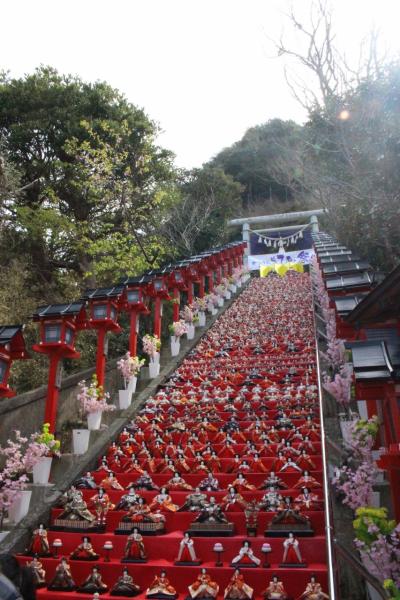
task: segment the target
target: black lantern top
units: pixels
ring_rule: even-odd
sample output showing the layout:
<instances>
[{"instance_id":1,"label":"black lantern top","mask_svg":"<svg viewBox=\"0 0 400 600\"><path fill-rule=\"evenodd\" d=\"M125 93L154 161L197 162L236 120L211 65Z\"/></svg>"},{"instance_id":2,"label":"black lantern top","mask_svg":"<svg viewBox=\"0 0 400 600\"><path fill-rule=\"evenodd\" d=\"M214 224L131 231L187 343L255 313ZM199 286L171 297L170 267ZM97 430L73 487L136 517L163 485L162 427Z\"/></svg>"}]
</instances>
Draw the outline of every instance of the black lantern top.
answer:
<instances>
[{"instance_id":1,"label":"black lantern top","mask_svg":"<svg viewBox=\"0 0 400 600\"><path fill-rule=\"evenodd\" d=\"M352 350L352 359L356 381L360 381L386 379L390 379L398 381L400 378L400 340L396 329L392 328L387 328L383 329L374 329L366 330L367 340L363 341L349 342L344 345Z\"/></svg>"},{"instance_id":2,"label":"black lantern top","mask_svg":"<svg viewBox=\"0 0 400 600\"><path fill-rule=\"evenodd\" d=\"M10 359L25 359L30 358L30 356L26 349L25 341L23 335L23 325L5 325L0 327L0 347L1 351L6 352Z\"/></svg>"}]
</instances>

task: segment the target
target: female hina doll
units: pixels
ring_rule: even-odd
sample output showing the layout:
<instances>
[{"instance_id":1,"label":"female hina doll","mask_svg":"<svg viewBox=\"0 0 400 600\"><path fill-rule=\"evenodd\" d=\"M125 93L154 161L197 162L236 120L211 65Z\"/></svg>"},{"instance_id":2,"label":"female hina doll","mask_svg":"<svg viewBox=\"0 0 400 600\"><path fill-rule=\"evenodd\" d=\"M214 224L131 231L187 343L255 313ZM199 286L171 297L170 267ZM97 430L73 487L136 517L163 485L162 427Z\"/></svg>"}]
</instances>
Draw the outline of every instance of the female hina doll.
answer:
<instances>
[{"instance_id":1,"label":"female hina doll","mask_svg":"<svg viewBox=\"0 0 400 600\"><path fill-rule=\"evenodd\" d=\"M193 490L193 487L186 482L183 477L180 476L180 474L181 473L175 472L172 478L168 480L168 481L165 487L169 490Z\"/></svg>"},{"instance_id":2,"label":"female hina doll","mask_svg":"<svg viewBox=\"0 0 400 600\"><path fill-rule=\"evenodd\" d=\"M219 591L219 587L217 583L213 581L205 568L202 568L200 573L197 578L195 582L188 587L189 592L191 599L203 599L216 598Z\"/></svg>"},{"instance_id":3,"label":"female hina doll","mask_svg":"<svg viewBox=\"0 0 400 600\"><path fill-rule=\"evenodd\" d=\"M233 558L231 563L233 567L242 566L251 567L257 567L261 564L261 560L256 557L251 547L251 543L247 540L244 540L240 549L238 555Z\"/></svg>"},{"instance_id":4,"label":"female hina doll","mask_svg":"<svg viewBox=\"0 0 400 600\"><path fill-rule=\"evenodd\" d=\"M60 561L56 568L54 576L48 585L48 589L54 591L71 591L75 589L75 583L72 577L71 572L70 566L67 560L64 556Z\"/></svg>"},{"instance_id":5,"label":"female hina doll","mask_svg":"<svg viewBox=\"0 0 400 600\"><path fill-rule=\"evenodd\" d=\"M33 582L36 588L42 587L46 585L46 573L41 562L40 562L39 558L36 554L32 561L27 563L26 566L31 570Z\"/></svg>"},{"instance_id":6,"label":"female hina doll","mask_svg":"<svg viewBox=\"0 0 400 600\"><path fill-rule=\"evenodd\" d=\"M234 486L230 486L228 492L228 494L223 497L222 502L222 507L224 511L233 511L238 510L240 511L245 509L248 504L240 493L238 493Z\"/></svg>"},{"instance_id":7,"label":"female hina doll","mask_svg":"<svg viewBox=\"0 0 400 600\"><path fill-rule=\"evenodd\" d=\"M178 556L175 562L178 563L182 562L187 563L195 563L199 565L200 561L196 555L194 542L189 533L190 532L185 532L183 537L180 542Z\"/></svg>"},{"instance_id":8,"label":"female hina doll","mask_svg":"<svg viewBox=\"0 0 400 600\"><path fill-rule=\"evenodd\" d=\"M114 504L111 502L109 496L105 492L103 488L99 488L98 493L93 496L90 500L90 504L95 510L97 517L97 521L98 525L106 525L106 518L109 511L115 508Z\"/></svg>"},{"instance_id":9,"label":"female hina doll","mask_svg":"<svg viewBox=\"0 0 400 600\"><path fill-rule=\"evenodd\" d=\"M303 564L303 560L300 552L299 541L295 538L293 533L289 531L288 538L284 539L283 546L284 550L282 562L284 564Z\"/></svg>"},{"instance_id":10,"label":"female hina doll","mask_svg":"<svg viewBox=\"0 0 400 600\"><path fill-rule=\"evenodd\" d=\"M50 550L48 539L48 535L43 523L40 523L38 528L33 531L32 539L29 547L27 553L32 555L36 555L40 557L45 557L51 555Z\"/></svg>"},{"instance_id":11,"label":"female hina doll","mask_svg":"<svg viewBox=\"0 0 400 600\"><path fill-rule=\"evenodd\" d=\"M69 559L75 559L79 560L92 561L99 559L99 555L94 552L92 544L89 536L83 536L81 542L71 554Z\"/></svg>"},{"instance_id":12,"label":"female hina doll","mask_svg":"<svg viewBox=\"0 0 400 600\"><path fill-rule=\"evenodd\" d=\"M310 475L308 470L304 470L302 475L298 480L294 486L295 489L301 488L299 489L306 487L310 490L320 488L322 487L320 483L312 476Z\"/></svg>"},{"instance_id":13,"label":"female hina doll","mask_svg":"<svg viewBox=\"0 0 400 600\"><path fill-rule=\"evenodd\" d=\"M302 493L297 496L294 501L295 505L297 505L300 510L316 510L320 505L319 499L317 495L310 492L305 486L302 490Z\"/></svg>"},{"instance_id":14,"label":"female hina doll","mask_svg":"<svg viewBox=\"0 0 400 600\"><path fill-rule=\"evenodd\" d=\"M137 595L141 592L141 588L135 584L133 578L129 573L127 568L124 568L121 576L120 575L110 591L110 595L114 596L133 597Z\"/></svg>"},{"instance_id":15,"label":"female hina doll","mask_svg":"<svg viewBox=\"0 0 400 600\"><path fill-rule=\"evenodd\" d=\"M315 464L312 460L310 456L304 448L301 452L300 456L297 458L296 463L302 470L313 470L317 469Z\"/></svg>"},{"instance_id":16,"label":"female hina doll","mask_svg":"<svg viewBox=\"0 0 400 600\"><path fill-rule=\"evenodd\" d=\"M321 584L316 581L315 575L311 575L310 581L307 583L305 591L299 596L298 600L329 600L329 596L325 593L322 590Z\"/></svg>"},{"instance_id":17,"label":"female hina doll","mask_svg":"<svg viewBox=\"0 0 400 600\"><path fill-rule=\"evenodd\" d=\"M277 575L273 575L273 576L268 586L262 593L263 598L266 600L288 600L288 596L284 587L283 583L279 579Z\"/></svg>"},{"instance_id":18,"label":"female hina doll","mask_svg":"<svg viewBox=\"0 0 400 600\"><path fill-rule=\"evenodd\" d=\"M244 578L241 574L239 569L235 569L234 573L228 585L225 590L224 595L225 600L251 600L253 594L253 590L250 586L245 583Z\"/></svg>"},{"instance_id":19,"label":"female hina doll","mask_svg":"<svg viewBox=\"0 0 400 600\"><path fill-rule=\"evenodd\" d=\"M142 535L139 532L138 528L134 526L132 533L128 536L125 547L124 552L124 556L121 562L143 562L147 560L145 548Z\"/></svg>"},{"instance_id":20,"label":"female hina doll","mask_svg":"<svg viewBox=\"0 0 400 600\"><path fill-rule=\"evenodd\" d=\"M101 574L97 566L93 566L90 573L81 585L77 588L77 592L84 593L96 593L102 594L106 592L108 588L106 584L102 580Z\"/></svg>"},{"instance_id":21,"label":"female hina doll","mask_svg":"<svg viewBox=\"0 0 400 600\"><path fill-rule=\"evenodd\" d=\"M238 492L249 491L255 490L256 488L254 485L250 484L244 476L243 473L239 473L236 479L231 484Z\"/></svg>"},{"instance_id":22,"label":"female hina doll","mask_svg":"<svg viewBox=\"0 0 400 600\"><path fill-rule=\"evenodd\" d=\"M129 509L128 514L123 517L122 521L126 522L139 523L143 522L146 523L156 523L165 522L165 516L160 513L152 513L149 506L146 504L146 500L141 497L136 505L134 505Z\"/></svg>"},{"instance_id":23,"label":"female hina doll","mask_svg":"<svg viewBox=\"0 0 400 600\"><path fill-rule=\"evenodd\" d=\"M166 487L162 487L157 495L153 499L149 507L151 512L153 510L157 511L171 512L175 512L178 510L178 506L173 503L170 495L169 495Z\"/></svg>"},{"instance_id":24,"label":"female hina doll","mask_svg":"<svg viewBox=\"0 0 400 600\"><path fill-rule=\"evenodd\" d=\"M177 598L177 593L174 587L170 583L166 575L166 571L162 570L159 576L155 576L155 577L146 592L146 598L156 598L170 600Z\"/></svg>"}]
</instances>

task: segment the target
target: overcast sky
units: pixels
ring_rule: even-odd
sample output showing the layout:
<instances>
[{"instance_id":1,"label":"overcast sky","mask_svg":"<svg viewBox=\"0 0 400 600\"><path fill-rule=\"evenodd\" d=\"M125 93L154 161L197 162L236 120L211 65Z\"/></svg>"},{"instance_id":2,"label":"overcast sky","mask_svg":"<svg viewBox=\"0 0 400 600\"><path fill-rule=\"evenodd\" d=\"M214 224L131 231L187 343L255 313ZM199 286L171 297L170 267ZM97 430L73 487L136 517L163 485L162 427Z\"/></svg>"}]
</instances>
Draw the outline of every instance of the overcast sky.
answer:
<instances>
[{"instance_id":1,"label":"overcast sky","mask_svg":"<svg viewBox=\"0 0 400 600\"><path fill-rule=\"evenodd\" d=\"M164 129L159 142L176 153L178 166L191 167L200 166L224 147L239 139L249 127L275 117L303 121L304 113L292 97L284 79L282 60L274 58L270 38L279 38L283 30L291 43L296 43L285 16L290 3L286 0L1 0L0 67L17 76L30 72L40 64L52 65L61 72L77 74L87 81L105 80L125 94L131 102L143 108ZM374 23L380 30L384 41L396 53L399 49L400 0L332 0L339 42L351 58L357 55L360 41ZM292 4L298 17L307 18L312 0L292 0Z\"/></svg>"}]
</instances>

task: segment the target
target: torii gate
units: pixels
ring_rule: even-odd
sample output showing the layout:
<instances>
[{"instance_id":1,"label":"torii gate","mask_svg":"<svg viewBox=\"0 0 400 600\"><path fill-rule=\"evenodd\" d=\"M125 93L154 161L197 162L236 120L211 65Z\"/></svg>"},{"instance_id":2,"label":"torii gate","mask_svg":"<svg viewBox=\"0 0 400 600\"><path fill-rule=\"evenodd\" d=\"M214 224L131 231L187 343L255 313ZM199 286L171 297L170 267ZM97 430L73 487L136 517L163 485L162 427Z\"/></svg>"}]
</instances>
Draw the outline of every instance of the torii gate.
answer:
<instances>
[{"instance_id":1,"label":"torii gate","mask_svg":"<svg viewBox=\"0 0 400 600\"><path fill-rule=\"evenodd\" d=\"M253 224L281 223L297 220L309 219L309 223L312 232L319 232L318 216L327 213L326 209L321 208L305 211L282 213L253 217L248 217L233 219L227 222L229 226L235 226L242 225L242 238L246 245L245 255L248 256L250 249L250 234L253 233L275 232L285 230L299 230L299 225L286 226L273 228L251 230L250 225Z\"/></svg>"}]
</instances>

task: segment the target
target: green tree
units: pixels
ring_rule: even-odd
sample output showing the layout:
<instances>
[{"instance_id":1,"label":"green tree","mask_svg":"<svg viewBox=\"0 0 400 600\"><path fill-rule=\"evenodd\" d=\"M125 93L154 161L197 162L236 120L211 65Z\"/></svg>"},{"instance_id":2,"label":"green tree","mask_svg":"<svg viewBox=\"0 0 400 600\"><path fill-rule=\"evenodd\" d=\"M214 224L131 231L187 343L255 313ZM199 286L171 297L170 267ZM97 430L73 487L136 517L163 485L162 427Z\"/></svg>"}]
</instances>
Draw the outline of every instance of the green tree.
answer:
<instances>
[{"instance_id":1,"label":"green tree","mask_svg":"<svg viewBox=\"0 0 400 600\"><path fill-rule=\"evenodd\" d=\"M72 271L79 281L85 279L88 284L95 284L94 258L97 263L106 257L108 268L97 267L99 273L110 272L110 255L115 257L114 267L118 267L120 238L129 231L133 239L139 230L146 239L147 215L158 208L157 188L173 177L172 154L156 145L157 126L139 109L131 104L118 92L104 82L86 83L76 77L60 75L51 67L41 67L32 74L19 79L11 79L4 73L0 83L0 134L8 161L18 169L24 191L7 206L7 232L2 239L6 247L11 238L21 254L31 258L32 279L38 279L54 293L55 282ZM132 251L129 267L134 269L139 252ZM144 252L145 260L155 261L154 255Z\"/></svg>"}]
</instances>

